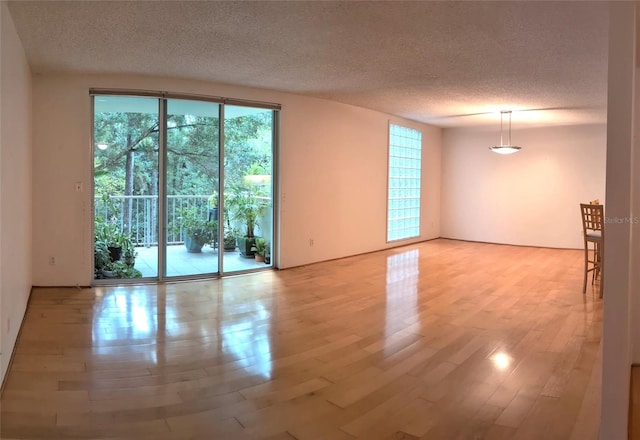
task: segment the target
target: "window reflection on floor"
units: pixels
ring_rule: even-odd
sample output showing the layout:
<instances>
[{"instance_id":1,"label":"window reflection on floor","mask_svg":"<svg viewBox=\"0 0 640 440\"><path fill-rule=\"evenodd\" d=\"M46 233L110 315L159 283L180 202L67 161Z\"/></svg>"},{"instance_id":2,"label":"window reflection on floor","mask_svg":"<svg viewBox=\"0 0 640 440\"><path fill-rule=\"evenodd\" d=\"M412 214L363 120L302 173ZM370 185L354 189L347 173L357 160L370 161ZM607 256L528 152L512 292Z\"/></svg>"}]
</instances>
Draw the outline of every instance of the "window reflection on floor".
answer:
<instances>
[{"instance_id":1,"label":"window reflection on floor","mask_svg":"<svg viewBox=\"0 0 640 440\"><path fill-rule=\"evenodd\" d=\"M138 295L133 287L119 287L108 289L105 294L100 290L96 291L97 296L105 295L96 305L92 331L93 353L107 355L113 353L129 353L133 354L139 351L144 354L140 361L145 361L156 365L158 361L158 353L160 349L164 353L165 333L165 317L170 320L175 320L175 313L172 307L166 308L163 299L148 294L148 289ZM140 345L156 344L156 350L137 350L136 346Z\"/></svg>"},{"instance_id":2,"label":"window reflection on floor","mask_svg":"<svg viewBox=\"0 0 640 440\"><path fill-rule=\"evenodd\" d=\"M115 355L138 361L146 367L166 365L171 359L184 354L184 348L172 342L185 339L196 341L195 356L212 361L212 365L216 365L216 359L224 361L230 358L245 371L252 375L267 378L272 377L271 301L269 297L247 300L243 290L232 292L223 290L213 293L209 299L195 308L189 302L189 291L167 294L164 287L156 287L156 295L149 294L149 286L141 287L139 291L133 286L96 289L97 300L95 305L92 327L93 355L105 356L104 361L108 363L108 357Z\"/></svg>"},{"instance_id":3,"label":"window reflection on floor","mask_svg":"<svg viewBox=\"0 0 640 440\"><path fill-rule=\"evenodd\" d=\"M246 372L266 378L271 378L272 370L270 331L270 314L262 301L249 303L253 306L257 307L257 309L244 314L241 320L236 320L232 323L224 324L221 330L223 334L223 350L233 355L240 363ZM238 314L238 303L232 303L233 313Z\"/></svg>"},{"instance_id":4,"label":"window reflection on floor","mask_svg":"<svg viewBox=\"0 0 640 440\"><path fill-rule=\"evenodd\" d=\"M417 320L417 302L419 267L418 263L419 259L419 250L415 249L397 254L388 256L387 261L386 290L386 318L385 333L387 342L392 342L398 338L405 336L399 332L394 339L393 335L401 330L407 328L407 324Z\"/></svg>"}]
</instances>

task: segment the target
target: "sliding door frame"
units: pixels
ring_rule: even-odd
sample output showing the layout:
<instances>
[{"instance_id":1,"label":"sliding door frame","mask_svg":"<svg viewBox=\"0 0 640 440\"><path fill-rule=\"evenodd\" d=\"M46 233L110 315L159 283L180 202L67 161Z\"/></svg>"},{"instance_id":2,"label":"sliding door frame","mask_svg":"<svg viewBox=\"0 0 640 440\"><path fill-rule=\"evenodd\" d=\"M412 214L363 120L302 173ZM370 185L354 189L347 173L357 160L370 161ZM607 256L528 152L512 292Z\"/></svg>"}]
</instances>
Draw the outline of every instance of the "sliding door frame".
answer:
<instances>
[{"instance_id":1,"label":"sliding door frame","mask_svg":"<svg viewBox=\"0 0 640 440\"><path fill-rule=\"evenodd\" d=\"M159 178L158 187L158 261L157 268L158 266L157 280L161 282L166 279L165 275L167 266L166 251L167 236L166 213L167 173L166 167L167 161L167 99L158 99L159 103L159 135L158 144L159 148L158 161L159 168L158 173Z\"/></svg>"},{"instance_id":2,"label":"sliding door frame","mask_svg":"<svg viewBox=\"0 0 640 440\"><path fill-rule=\"evenodd\" d=\"M95 96L124 96L157 98L159 123L158 140L159 152L158 159L159 175L158 190L158 268L156 277L148 277L128 279L117 279L118 284L129 284L152 281L160 282L207 278L224 276L223 247L218 245L218 271L207 274L166 277L167 260L166 255L167 232L166 215L167 173L167 108L169 99L174 99L219 103L218 175L219 219L224 220L224 200L221 189L224 189L224 126L225 106L229 105L272 110L272 175L271 192L272 218L271 265L261 269L251 269L240 271L228 272L233 275L277 268L279 260L279 248L278 244L280 223L278 198L279 180L279 131L281 104L268 102L245 100L225 97L147 90L96 88L89 88L91 119L91 182L92 194L95 194L95 177L93 165L95 136L95 111L94 100ZM93 285L112 285L113 282L93 278L93 262L91 265ZM224 243L224 227L218 227L218 243ZM95 209L92 197L92 208L91 212L92 230L95 226Z\"/></svg>"}]
</instances>

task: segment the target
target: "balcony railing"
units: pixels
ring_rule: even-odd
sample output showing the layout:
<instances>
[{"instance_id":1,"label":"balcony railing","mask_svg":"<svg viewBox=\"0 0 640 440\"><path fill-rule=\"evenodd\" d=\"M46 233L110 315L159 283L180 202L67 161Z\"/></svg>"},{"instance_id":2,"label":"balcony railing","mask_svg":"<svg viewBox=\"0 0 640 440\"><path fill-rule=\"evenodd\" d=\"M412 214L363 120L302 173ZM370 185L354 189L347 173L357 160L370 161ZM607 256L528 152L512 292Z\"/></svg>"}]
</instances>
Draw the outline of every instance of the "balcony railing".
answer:
<instances>
[{"instance_id":1,"label":"balcony railing","mask_svg":"<svg viewBox=\"0 0 640 440\"><path fill-rule=\"evenodd\" d=\"M151 195L147 196L136 195L134 196L109 196L110 203L106 203L101 197L96 197L94 201L94 211L95 217L114 222L119 226L121 231L130 232L135 245L148 247L158 245L158 196ZM210 195L176 195L167 197L167 222L170 226L167 230L167 244L176 244L183 243L182 227L180 213L185 208L196 207L204 218L211 219L211 213L208 202Z\"/></svg>"}]
</instances>

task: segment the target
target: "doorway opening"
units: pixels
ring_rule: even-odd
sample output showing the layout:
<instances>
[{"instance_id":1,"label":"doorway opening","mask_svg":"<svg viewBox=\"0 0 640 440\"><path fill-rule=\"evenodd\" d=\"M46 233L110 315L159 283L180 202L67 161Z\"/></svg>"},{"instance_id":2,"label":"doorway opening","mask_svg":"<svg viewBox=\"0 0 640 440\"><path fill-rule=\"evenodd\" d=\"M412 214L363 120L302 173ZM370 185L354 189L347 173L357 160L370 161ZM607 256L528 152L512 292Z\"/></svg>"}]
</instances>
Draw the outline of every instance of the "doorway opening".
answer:
<instances>
[{"instance_id":1,"label":"doorway opening","mask_svg":"<svg viewBox=\"0 0 640 440\"><path fill-rule=\"evenodd\" d=\"M274 211L273 206L276 135L279 106L269 108L219 102L161 96L138 96L113 93L92 93L93 133L94 249L94 283L105 283L144 279L160 280L214 276L271 268L274 239Z\"/></svg>"}]
</instances>

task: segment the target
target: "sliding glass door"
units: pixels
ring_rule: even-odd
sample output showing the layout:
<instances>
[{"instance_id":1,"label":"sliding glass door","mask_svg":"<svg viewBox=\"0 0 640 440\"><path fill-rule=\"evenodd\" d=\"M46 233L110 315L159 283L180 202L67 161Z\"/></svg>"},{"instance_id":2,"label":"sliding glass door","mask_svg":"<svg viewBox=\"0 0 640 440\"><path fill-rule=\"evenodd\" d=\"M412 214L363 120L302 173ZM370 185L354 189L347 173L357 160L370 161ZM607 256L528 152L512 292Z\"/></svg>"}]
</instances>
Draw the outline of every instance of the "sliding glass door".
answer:
<instances>
[{"instance_id":1,"label":"sliding glass door","mask_svg":"<svg viewBox=\"0 0 640 440\"><path fill-rule=\"evenodd\" d=\"M219 104L215 103L186 100L167 100L166 133L166 221L167 225L166 244L166 277L196 275L218 272L218 225L219 219L217 210L219 189Z\"/></svg>"},{"instance_id":2,"label":"sliding glass door","mask_svg":"<svg viewBox=\"0 0 640 440\"><path fill-rule=\"evenodd\" d=\"M273 243L273 170L275 110L186 99L105 95L96 95L93 99L94 149L94 279L119 282L130 278L172 279L270 268Z\"/></svg>"},{"instance_id":3,"label":"sliding glass door","mask_svg":"<svg viewBox=\"0 0 640 440\"><path fill-rule=\"evenodd\" d=\"M94 98L94 161L94 279L122 279L158 276L158 230L159 134L159 99L124 96L99 96Z\"/></svg>"},{"instance_id":4,"label":"sliding glass door","mask_svg":"<svg viewBox=\"0 0 640 440\"><path fill-rule=\"evenodd\" d=\"M256 108L235 106L225 106L224 121L224 196L225 216L224 241L230 245L224 255L223 271L234 272L271 265L271 252L273 236L273 206L272 202L273 186L272 182L274 125L274 111ZM236 250L231 250L235 239Z\"/></svg>"}]
</instances>

